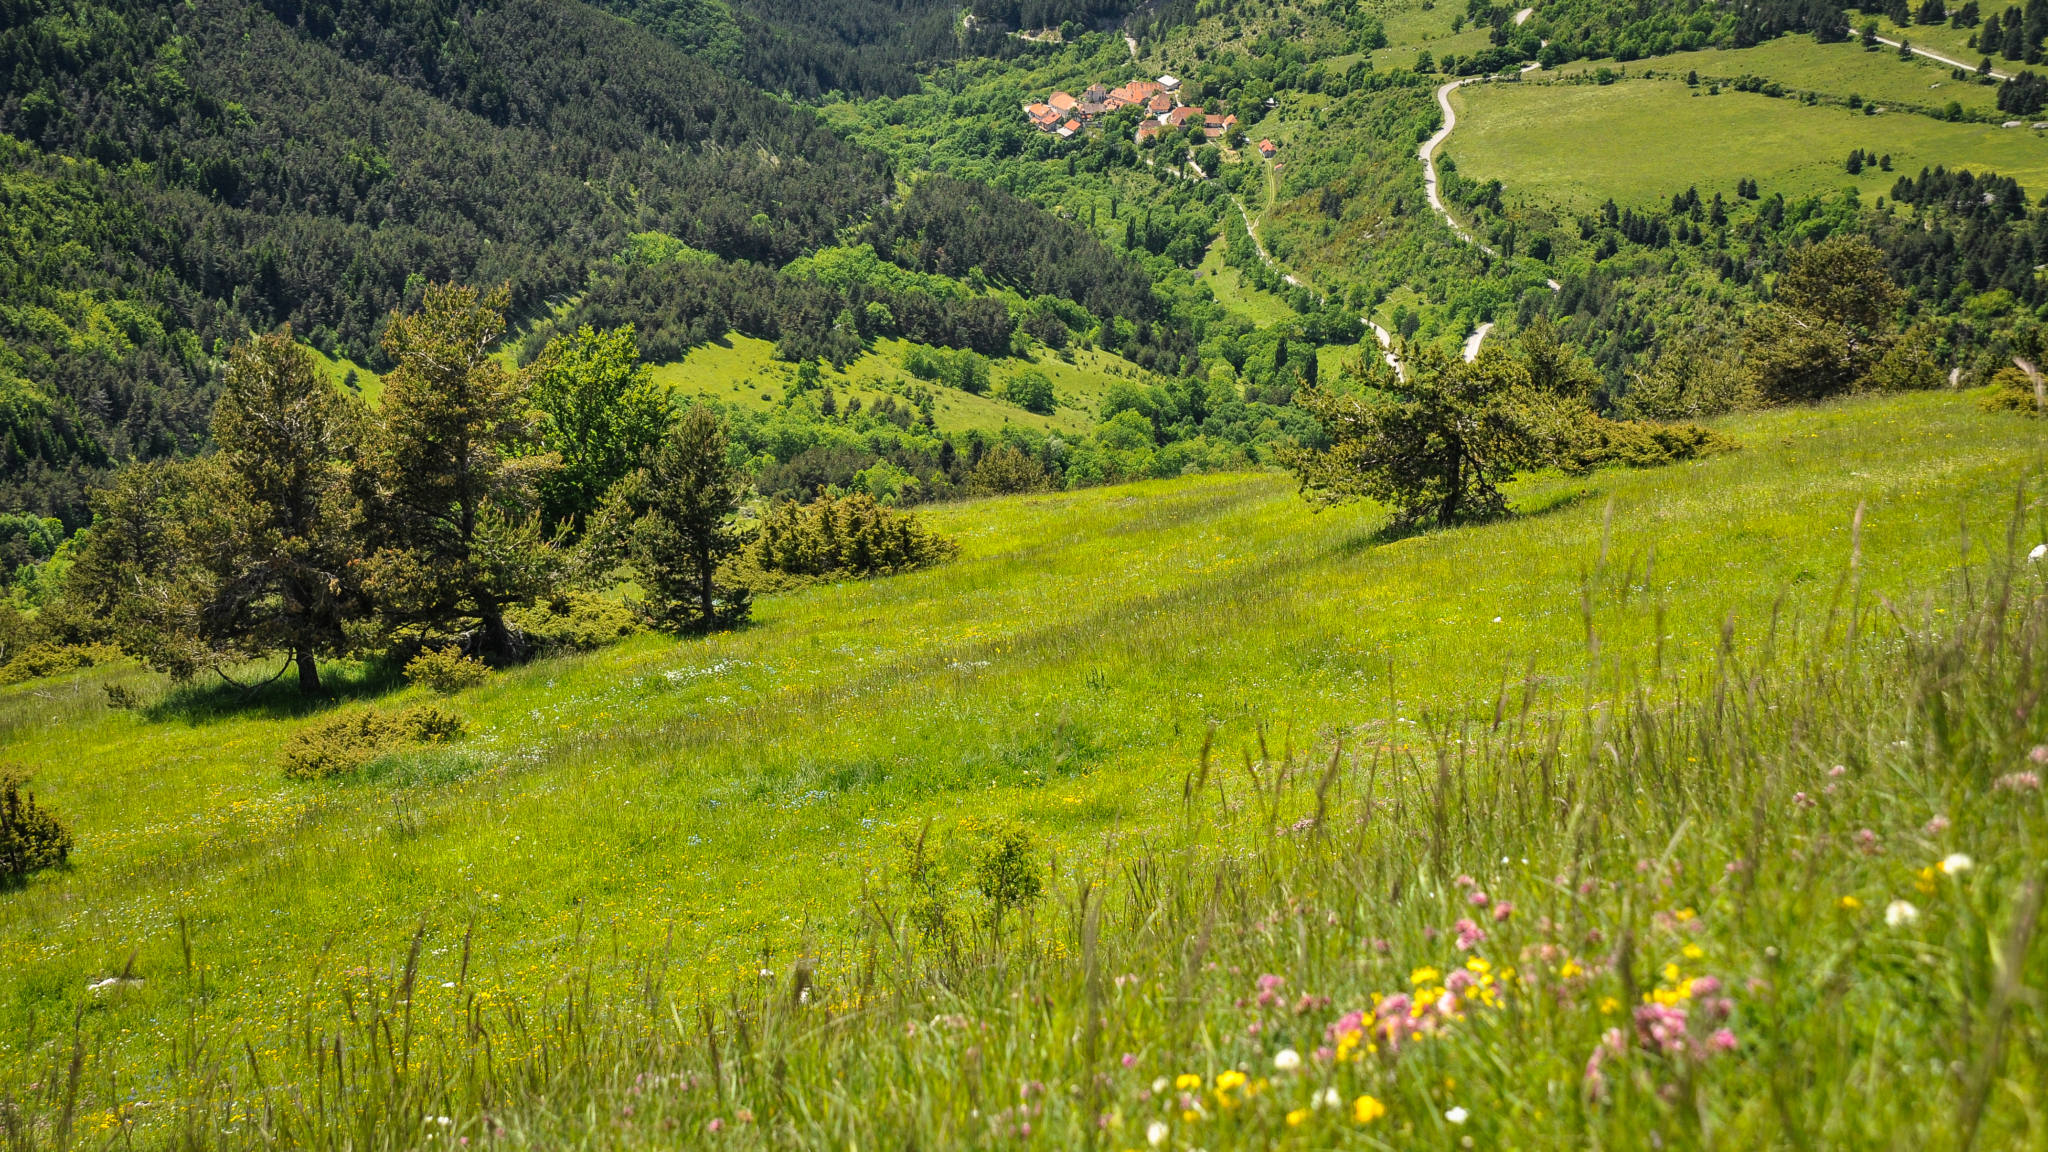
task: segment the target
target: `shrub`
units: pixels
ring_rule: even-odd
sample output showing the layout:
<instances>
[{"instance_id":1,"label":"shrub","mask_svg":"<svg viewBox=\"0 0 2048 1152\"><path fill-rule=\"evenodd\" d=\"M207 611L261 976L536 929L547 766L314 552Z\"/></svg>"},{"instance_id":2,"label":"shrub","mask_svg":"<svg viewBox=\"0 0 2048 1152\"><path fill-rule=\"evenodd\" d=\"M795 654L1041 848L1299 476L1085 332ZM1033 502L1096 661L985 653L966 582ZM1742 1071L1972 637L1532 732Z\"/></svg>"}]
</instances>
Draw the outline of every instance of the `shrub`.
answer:
<instances>
[{"instance_id":1,"label":"shrub","mask_svg":"<svg viewBox=\"0 0 2048 1152\"><path fill-rule=\"evenodd\" d=\"M1025 371L1011 378L1005 385L1005 398L1028 411L1038 414L1051 414L1056 408L1056 398L1053 383L1043 373L1035 371Z\"/></svg>"},{"instance_id":2,"label":"shrub","mask_svg":"<svg viewBox=\"0 0 2048 1152\"><path fill-rule=\"evenodd\" d=\"M26 790L26 774L10 766L0 763L0 886L20 883L31 873L65 863L73 842L68 830Z\"/></svg>"},{"instance_id":3,"label":"shrub","mask_svg":"<svg viewBox=\"0 0 2048 1152\"><path fill-rule=\"evenodd\" d=\"M1982 407L1991 411L2013 411L2036 415L2042 410L2042 396L2033 377L2015 366L2008 365L2000 369L1989 381L1989 389L1981 400Z\"/></svg>"},{"instance_id":4,"label":"shrub","mask_svg":"<svg viewBox=\"0 0 2048 1152\"><path fill-rule=\"evenodd\" d=\"M393 715L370 708L343 711L300 731L287 745L281 759L286 776L298 779L323 779L354 772L386 750L402 744L440 744L460 735L466 724L459 716L433 705L421 705Z\"/></svg>"},{"instance_id":5,"label":"shrub","mask_svg":"<svg viewBox=\"0 0 2048 1152\"><path fill-rule=\"evenodd\" d=\"M31 645L0 666L0 686L67 673L117 658L118 651L109 647L95 644L61 644L41 642Z\"/></svg>"},{"instance_id":6,"label":"shrub","mask_svg":"<svg viewBox=\"0 0 2048 1152\"><path fill-rule=\"evenodd\" d=\"M864 494L822 499L806 506L784 501L768 509L743 558L759 575L804 578L886 575L915 569L950 558L958 552L956 543L929 530L916 515L881 506ZM763 578L759 583L770 587L778 581Z\"/></svg>"},{"instance_id":7,"label":"shrub","mask_svg":"<svg viewBox=\"0 0 2048 1152\"><path fill-rule=\"evenodd\" d=\"M1004 494L1042 491L1050 486L1050 478L1038 460L1012 446L1004 445L985 455L970 472L968 479L968 492L977 495Z\"/></svg>"},{"instance_id":8,"label":"shrub","mask_svg":"<svg viewBox=\"0 0 2048 1152\"><path fill-rule=\"evenodd\" d=\"M492 671L481 662L463 655L457 646L451 644L444 648L423 650L405 665L404 676L408 682L442 693L452 693L481 685L489 679Z\"/></svg>"},{"instance_id":9,"label":"shrub","mask_svg":"<svg viewBox=\"0 0 2048 1152\"><path fill-rule=\"evenodd\" d=\"M1036 857L1036 845L1028 830L1019 826L1010 825L994 829L975 869L975 886L989 902L991 922L999 924L1006 912L1025 907L1036 901L1043 889L1045 869Z\"/></svg>"},{"instance_id":10,"label":"shrub","mask_svg":"<svg viewBox=\"0 0 2048 1152\"><path fill-rule=\"evenodd\" d=\"M622 640L642 630L639 620L629 607L620 602L587 592L558 592L534 605L508 613L508 621L544 650L588 651Z\"/></svg>"}]
</instances>

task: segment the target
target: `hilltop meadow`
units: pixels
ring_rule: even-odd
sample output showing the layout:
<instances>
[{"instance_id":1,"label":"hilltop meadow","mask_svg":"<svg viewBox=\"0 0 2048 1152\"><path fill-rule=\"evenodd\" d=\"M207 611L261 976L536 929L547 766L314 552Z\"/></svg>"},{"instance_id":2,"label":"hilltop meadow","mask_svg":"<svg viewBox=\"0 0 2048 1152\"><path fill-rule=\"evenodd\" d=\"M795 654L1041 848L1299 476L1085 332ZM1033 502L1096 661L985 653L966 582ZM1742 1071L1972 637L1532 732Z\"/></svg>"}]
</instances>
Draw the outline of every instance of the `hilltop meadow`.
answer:
<instances>
[{"instance_id":1,"label":"hilltop meadow","mask_svg":"<svg viewBox=\"0 0 2048 1152\"><path fill-rule=\"evenodd\" d=\"M1740 451L1660 470L1518 480L1513 521L1413 535L1389 534L1370 505L1313 512L1280 475L1239 473L935 506L928 520L962 545L958 560L920 573L762 597L751 627L698 639L644 638L509 670L446 698L331 666L328 684L345 700L440 701L471 725L454 743L386 755L350 778L287 780L279 749L318 717L292 695L178 685L126 667L0 689L0 758L33 766L37 795L71 820L73 861L0 901L0 952L11 975L0 1011L0 1092L41 1135L210 1146L339 1138L393 1147L440 1133L551 1143L570 1123L604 1144L661 1141L679 1119L751 1142L1019 1139L1023 1122L1081 1139L1083 1079L1198 1075L1186 1127L1215 1112L1238 1128L1187 1130L1188 1146L1264 1143L1248 1113L1217 1113L1218 1073L1244 1067L1278 1098L1273 1048L1310 1050L1372 971L1443 968L1449 943L1415 917L1462 872L1518 894L1523 953L1475 950L1536 977L1532 912L1552 867L1624 881L1638 852L1679 887L1600 907L1642 938L1616 959L1612 934L1571 951L1610 994L1658 982L1648 918L1689 904L1713 922L1700 970L1720 973L1745 1048L1684 1092L1785 1067L1765 1020L1789 1020L1767 982L1826 978L1772 968L1763 955L1833 953L1894 896L1909 898L1930 848L1885 840L1882 856L1810 846L1757 864L1755 899L1796 900L1820 869L1855 864L1860 904L1801 922L1727 918L1715 845L1747 834L1749 811L1641 809L1660 839L1590 856L1575 808L1562 836L1492 824L1412 856L1301 848L1320 864L1268 873L1277 829L1323 807L1338 768L1347 804L1397 805L1385 833L1411 844L1450 764L1563 747L1585 787L1611 787L1649 745L1580 746L1579 718L1631 698L1680 724L1702 683L1754 668L1752 724L1781 690L1819 709L1886 707L1876 688L1801 679L1894 668L1980 600L1949 589L2001 573L2010 530L2041 538L2038 431L1937 392L1752 414L1718 424ZM1025 1023L960 957L1082 979L1076 958L1098 946L1151 982L1136 904L1096 924L1090 889L1200 915L1214 867L1228 939L1204 920L1189 976L1220 1012L1268 969L1303 1020L1274 1034L1195 1032L1134 1003L1082 1027L1071 1003L951 1072L860 1063L879 1097L839 1105L774 1084L902 1014L960 1013L967 1038ZM1401 1132L1425 1136L1454 1102L1559 1073L1472 1065L1446 1040L1375 1073ZM2023 794L2018 824L1957 846L1979 855L1981 911L2001 933L2017 885L2039 864L2040 800ZM1795 735L1758 755L1786 791L1844 744ZM1668 1124L1786 1129L1727 1096L1668 1114ZM1919 825L1964 801L1901 778L1890 826ZM988 863L1020 835L1031 885L989 908ZM1368 858L1394 867L1392 902L1314 876ZM1835 1037L1826 1057L1888 1086L1899 1076L1859 1039ZM1086 1092L1131 1143L1143 1135L1136 1088ZM1301 952L1276 925L1322 907L1349 925ZM1557 1114L1533 1145L1573 1144L1603 1123L1598 1110ZM2022 565L2001 595L2010 612L2039 613L2041 569ZM1459 784L1467 812L1529 802L1520 785ZM1710 739L1691 760L1709 794L1739 763ZM1382 1128L1353 1122L1353 1084L1325 1138L1376 1140ZM2014 1002L2015 1059L2039 1059L2039 1022ZM1906 739L1945 739L1910 709L1889 720ZM1528 869L1494 867L1490 836L1539 861ZM2028 1129L2016 1096L1989 1104L2010 1136ZM1873 935L1870 954L1839 953L1844 979L1888 953ZM1964 933L1935 953L1962 965L1984 939ZM1187 811L1221 804L1215 825L1188 840ZM1653 1069L1639 1099L1614 1113L1661 1108ZM1519 714L1514 742L1472 741ZM1541 1099L1486 1116L1494 1134ZM1191 873L1146 881L1177 852ZM586 1099L617 1122L575 1121Z\"/></svg>"}]
</instances>

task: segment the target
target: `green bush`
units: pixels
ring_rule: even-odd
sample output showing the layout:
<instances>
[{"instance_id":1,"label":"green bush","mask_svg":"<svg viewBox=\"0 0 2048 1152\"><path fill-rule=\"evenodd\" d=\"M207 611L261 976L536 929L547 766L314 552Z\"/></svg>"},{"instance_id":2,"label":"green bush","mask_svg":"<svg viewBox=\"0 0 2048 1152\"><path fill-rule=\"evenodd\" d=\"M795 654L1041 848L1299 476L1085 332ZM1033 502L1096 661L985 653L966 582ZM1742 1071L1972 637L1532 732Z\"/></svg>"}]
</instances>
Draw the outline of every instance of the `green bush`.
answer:
<instances>
[{"instance_id":1,"label":"green bush","mask_svg":"<svg viewBox=\"0 0 2048 1152\"><path fill-rule=\"evenodd\" d=\"M435 705L421 705L393 714L367 708L341 711L299 732L287 745L281 757L286 776L297 779L323 779L354 772L384 752L400 745L444 743L461 735L466 723L458 716Z\"/></svg>"},{"instance_id":2,"label":"green bush","mask_svg":"<svg viewBox=\"0 0 2048 1152\"><path fill-rule=\"evenodd\" d=\"M1980 402L1986 410L2020 412L2028 414L2039 414L2042 402L2033 379L2019 368L2008 365L2000 369L1989 381L1989 389Z\"/></svg>"},{"instance_id":3,"label":"green bush","mask_svg":"<svg viewBox=\"0 0 2048 1152\"><path fill-rule=\"evenodd\" d=\"M457 647L452 644L444 648L423 650L405 665L404 676L408 682L442 693L453 693L483 684L491 677L491 670L481 662L463 655Z\"/></svg>"},{"instance_id":4,"label":"green bush","mask_svg":"<svg viewBox=\"0 0 2048 1152\"><path fill-rule=\"evenodd\" d=\"M640 621L627 605L589 592L559 592L532 605L508 613L507 622L543 650L588 651L611 644L642 631Z\"/></svg>"},{"instance_id":5,"label":"green bush","mask_svg":"<svg viewBox=\"0 0 2048 1152\"><path fill-rule=\"evenodd\" d=\"M26 774L11 766L0 763L0 886L18 884L33 872L63 864L72 845L71 835L65 827L26 790Z\"/></svg>"},{"instance_id":6,"label":"green bush","mask_svg":"<svg viewBox=\"0 0 2048 1152\"><path fill-rule=\"evenodd\" d=\"M1028 411L1039 414L1050 414L1056 409L1056 398L1053 383L1043 373L1033 370L1020 373L1006 382L1004 390L1005 398Z\"/></svg>"},{"instance_id":7,"label":"green bush","mask_svg":"<svg viewBox=\"0 0 2048 1152\"><path fill-rule=\"evenodd\" d=\"M787 501L769 508L743 556L743 562L760 576L759 585L796 582L825 577L889 575L943 561L958 553L957 544L928 530L917 516L882 506L865 494L856 494L837 498L824 498L806 506Z\"/></svg>"}]
</instances>

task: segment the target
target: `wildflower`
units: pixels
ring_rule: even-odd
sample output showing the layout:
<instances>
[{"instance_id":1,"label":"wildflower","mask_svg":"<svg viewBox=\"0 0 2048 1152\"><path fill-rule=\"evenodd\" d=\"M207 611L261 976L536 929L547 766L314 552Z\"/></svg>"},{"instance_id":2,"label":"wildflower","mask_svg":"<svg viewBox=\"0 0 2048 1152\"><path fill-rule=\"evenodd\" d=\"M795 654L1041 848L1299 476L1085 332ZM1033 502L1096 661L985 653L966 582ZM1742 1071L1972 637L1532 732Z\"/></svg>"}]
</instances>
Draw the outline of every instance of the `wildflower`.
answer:
<instances>
[{"instance_id":1,"label":"wildflower","mask_svg":"<svg viewBox=\"0 0 2048 1152\"><path fill-rule=\"evenodd\" d=\"M1457 887L1461 889L1472 888L1477 883L1474 878L1469 875L1462 874L1457 877L1455 882Z\"/></svg>"},{"instance_id":2,"label":"wildflower","mask_svg":"<svg viewBox=\"0 0 2048 1152\"><path fill-rule=\"evenodd\" d=\"M1487 938L1486 932L1469 919L1460 919L1454 926L1458 935L1457 945L1461 950L1470 951Z\"/></svg>"},{"instance_id":3,"label":"wildflower","mask_svg":"<svg viewBox=\"0 0 2048 1152\"><path fill-rule=\"evenodd\" d=\"M1159 1120L1154 1120L1147 1126L1146 1135L1147 1143L1154 1148L1164 1146L1170 1134L1170 1129L1166 1122Z\"/></svg>"},{"instance_id":4,"label":"wildflower","mask_svg":"<svg viewBox=\"0 0 2048 1152\"><path fill-rule=\"evenodd\" d=\"M1497 923L1506 921L1513 915L1514 905L1508 901L1500 901L1493 907L1493 918Z\"/></svg>"},{"instance_id":5,"label":"wildflower","mask_svg":"<svg viewBox=\"0 0 2048 1152\"><path fill-rule=\"evenodd\" d=\"M1917 921L1920 911L1912 904L1904 900L1894 900L1887 905L1884 916L1887 927L1897 928L1911 925Z\"/></svg>"},{"instance_id":6,"label":"wildflower","mask_svg":"<svg viewBox=\"0 0 2048 1152\"><path fill-rule=\"evenodd\" d=\"M1703 958L1705 954L1703 950L1699 945L1688 943L1681 949L1681 953L1685 958L1695 960Z\"/></svg>"},{"instance_id":7,"label":"wildflower","mask_svg":"<svg viewBox=\"0 0 2048 1152\"><path fill-rule=\"evenodd\" d=\"M1739 1041L1732 1031L1726 1028L1720 1028L1711 1035L1708 1041L1709 1048L1714 1051L1723 1052L1733 1052L1739 1045Z\"/></svg>"},{"instance_id":8,"label":"wildflower","mask_svg":"<svg viewBox=\"0 0 2048 1152\"><path fill-rule=\"evenodd\" d=\"M1151 1090L1154 1094L1162 1094L1171 1086L1169 1081L1166 1077L1162 1076L1155 1079L1150 1086Z\"/></svg>"},{"instance_id":9,"label":"wildflower","mask_svg":"<svg viewBox=\"0 0 2048 1152\"><path fill-rule=\"evenodd\" d=\"M2039 791L2041 786L2039 775L2031 770L2006 774L2000 777L1994 783L1994 791L2007 791L2018 793Z\"/></svg>"},{"instance_id":10,"label":"wildflower","mask_svg":"<svg viewBox=\"0 0 2048 1152\"><path fill-rule=\"evenodd\" d=\"M1320 1109L1332 1109L1341 1107L1341 1095L1336 1088L1326 1086L1314 1094L1311 1101L1313 1107Z\"/></svg>"},{"instance_id":11,"label":"wildflower","mask_svg":"<svg viewBox=\"0 0 2048 1152\"><path fill-rule=\"evenodd\" d=\"M744 1124L753 1122L754 1116L750 1109L743 1108L736 1111L736 1120L740 1123Z\"/></svg>"},{"instance_id":12,"label":"wildflower","mask_svg":"<svg viewBox=\"0 0 2048 1152\"><path fill-rule=\"evenodd\" d=\"M1839 906L1846 911L1853 911L1861 908L1861 902L1854 895L1843 895L1839 901Z\"/></svg>"},{"instance_id":13,"label":"wildflower","mask_svg":"<svg viewBox=\"0 0 2048 1152\"><path fill-rule=\"evenodd\" d=\"M1846 767L1838 764L1832 767L1828 772L1828 776L1832 779L1837 779L1845 775L1847 771Z\"/></svg>"},{"instance_id":14,"label":"wildflower","mask_svg":"<svg viewBox=\"0 0 2048 1152\"><path fill-rule=\"evenodd\" d=\"M2028 563L2038 562L2048 557L2048 543L2043 543L2035 546L2028 554Z\"/></svg>"},{"instance_id":15,"label":"wildflower","mask_svg":"<svg viewBox=\"0 0 2048 1152\"><path fill-rule=\"evenodd\" d=\"M1287 1112L1285 1119L1287 1124L1291 1127L1298 1127L1309 1118L1311 1111L1307 1108L1299 1108Z\"/></svg>"},{"instance_id":16,"label":"wildflower","mask_svg":"<svg viewBox=\"0 0 2048 1152\"><path fill-rule=\"evenodd\" d=\"M723 1130L723 1122L720 1118L714 1117L707 1122L707 1130L714 1134Z\"/></svg>"},{"instance_id":17,"label":"wildflower","mask_svg":"<svg viewBox=\"0 0 2048 1152\"><path fill-rule=\"evenodd\" d=\"M1136 1058L1134 1054L1126 1053L1122 1057L1122 1065L1126 1068L1130 1068L1134 1066L1136 1062Z\"/></svg>"},{"instance_id":18,"label":"wildflower","mask_svg":"<svg viewBox=\"0 0 2048 1152\"><path fill-rule=\"evenodd\" d=\"M1943 859L1940 863L1940 869L1946 874L1953 876L1966 872L1973 867L1973 861L1968 855L1961 853L1953 853Z\"/></svg>"},{"instance_id":19,"label":"wildflower","mask_svg":"<svg viewBox=\"0 0 2048 1152\"><path fill-rule=\"evenodd\" d=\"M1444 1113L1444 1118L1453 1125L1463 1125L1469 1117L1469 1111L1462 1106L1455 1106Z\"/></svg>"},{"instance_id":20,"label":"wildflower","mask_svg":"<svg viewBox=\"0 0 2048 1152\"><path fill-rule=\"evenodd\" d=\"M1412 970L1410 978L1412 986L1419 986L1435 982L1441 979L1439 971L1432 967L1425 966Z\"/></svg>"},{"instance_id":21,"label":"wildflower","mask_svg":"<svg viewBox=\"0 0 2048 1152\"><path fill-rule=\"evenodd\" d=\"M2029 752L2029 759L2036 764L2048 764L2048 745L2038 745Z\"/></svg>"},{"instance_id":22,"label":"wildflower","mask_svg":"<svg viewBox=\"0 0 2048 1152\"><path fill-rule=\"evenodd\" d=\"M1189 1091L1200 1088L1204 1080L1199 1074L1189 1073L1184 1073L1175 1078L1174 1089L1181 1091Z\"/></svg>"},{"instance_id":23,"label":"wildflower","mask_svg":"<svg viewBox=\"0 0 2048 1152\"><path fill-rule=\"evenodd\" d=\"M1352 1111L1354 1121L1359 1124L1369 1124L1387 1114L1387 1107L1376 1098L1370 1095L1361 1095L1354 1100Z\"/></svg>"},{"instance_id":24,"label":"wildflower","mask_svg":"<svg viewBox=\"0 0 2048 1152\"><path fill-rule=\"evenodd\" d=\"M1604 1015L1610 1015L1619 1010L1621 1004L1617 998L1609 996L1602 998L1599 1004L1599 1011Z\"/></svg>"},{"instance_id":25,"label":"wildflower","mask_svg":"<svg viewBox=\"0 0 2048 1152\"><path fill-rule=\"evenodd\" d=\"M1243 1072L1232 1069L1218 1074L1216 1078L1216 1088L1219 1093L1227 1092L1242 1086L1247 1082L1247 1077Z\"/></svg>"},{"instance_id":26,"label":"wildflower","mask_svg":"<svg viewBox=\"0 0 2048 1152\"><path fill-rule=\"evenodd\" d=\"M1882 850L1877 834L1871 829L1866 828L1860 830L1854 835L1858 848L1867 855L1881 854Z\"/></svg>"},{"instance_id":27,"label":"wildflower","mask_svg":"<svg viewBox=\"0 0 2048 1152\"><path fill-rule=\"evenodd\" d=\"M1294 1048L1284 1048L1275 1053L1273 1060L1275 1070L1282 1072L1292 1072L1301 1068L1302 1058Z\"/></svg>"},{"instance_id":28,"label":"wildflower","mask_svg":"<svg viewBox=\"0 0 2048 1152\"><path fill-rule=\"evenodd\" d=\"M1475 889L1467 895L1468 903L1475 907L1485 907L1489 902L1489 896L1483 890Z\"/></svg>"},{"instance_id":29,"label":"wildflower","mask_svg":"<svg viewBox=\"0 0 2048 1152\"><path fill-rule=\"evenodd\" d=\"M1817 802L1816 800L1804 791L1795 792L1793 799L1794 806L1809 808L1814 806Z\"/></svg>"},{"instance_id":30,"label":"wildflower","mask_svg":"<svg viewBox=\"0 0 2048 1152\"><path fill-rule=\"evenodd\" d=\"M1950 822L1945 815L1937 814L1928 821L1924 827L1923 831L1925 835L1931 838L1939 835L1950 827Z\"/></svg>"}]
</instances>

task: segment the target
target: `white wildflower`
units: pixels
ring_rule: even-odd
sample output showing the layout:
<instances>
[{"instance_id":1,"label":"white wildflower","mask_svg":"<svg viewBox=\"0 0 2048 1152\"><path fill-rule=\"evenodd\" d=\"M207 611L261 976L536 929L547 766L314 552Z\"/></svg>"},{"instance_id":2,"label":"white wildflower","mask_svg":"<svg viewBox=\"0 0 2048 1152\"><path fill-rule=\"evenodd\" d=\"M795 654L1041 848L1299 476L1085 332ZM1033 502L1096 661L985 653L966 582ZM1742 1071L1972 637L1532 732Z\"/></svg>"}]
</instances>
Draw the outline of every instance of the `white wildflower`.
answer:
<instances>
[{"instance_id":1,"label":"white wildflower","mask_svg":"<svg viewBox=\"0 0 2048 1152\"><path fill-rule=\"evenodd\" d=\"M2028 558L2029 562L2038 562L2048 557L2048 543L2043 543L2035 546L2028 554Z\"/></svg>"},{"instance_id":2,"label":"white wildflower","mask_svg":"<svg viewBox=\"0 0 2048 1152\"><path fill-rule=\"evenodd\" d=\"M1165 1144L1170 1134L1170 1128L1166 1122L1159 1120L1154 1120L1147 1127L1146 1136L1148 1144L1153 1147L1160 1147Z\"/></svg>"},{"instance_id":3,"label":"white wildflower","mask_svg":"<svg viewBox=\"0 0 2048 1152\"><path fill-rule=\"evenodd\" d=\"M1444 1118L1453 1125L1463 1125L1468 1119L1470 1114L1467 1109L1462 1106L1455 1106L1444 1113Z\"/></svg>"},{"instance_id":4,"label":"white wildflower","mask_svg":"<svg viewBox=\"0 0 2048 1152\"><path fill-rule=\"evenodd\" d=\"M1920 912L1912 903L1902 900L1894 900L1887 905L1884 915L1887 926L1897 928L1910 925L1917 921Z\"/></svg>"},{"instance_id":5,"label":"white wildflower","mask_svg":"<svg viewBox=\"0 0 2048 1152\"><path fill-rule=\"evenodd\" d=\"M1292 1072L1297 1070L1301 1067L1302 1059L1299 1053L1291 1048L1284 1048L1275 1053L1273 1060L1275 1070L1282 1072Z\"/></svg>"},{"instance_id":6,"label":"white wildflower","mask_svg":"<svg viewBox=\"0 0 2048 1152\"><path fill-rule=\"evenodd\" d=\"M1955 853L1946 857L1941 861L1940 866L1943 872L1949 875L1958 875L1969 870L1973 867L1973 861L1968 855L1961 853Z\"/></svg>"}]
</instances>

